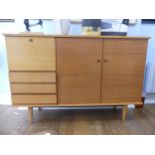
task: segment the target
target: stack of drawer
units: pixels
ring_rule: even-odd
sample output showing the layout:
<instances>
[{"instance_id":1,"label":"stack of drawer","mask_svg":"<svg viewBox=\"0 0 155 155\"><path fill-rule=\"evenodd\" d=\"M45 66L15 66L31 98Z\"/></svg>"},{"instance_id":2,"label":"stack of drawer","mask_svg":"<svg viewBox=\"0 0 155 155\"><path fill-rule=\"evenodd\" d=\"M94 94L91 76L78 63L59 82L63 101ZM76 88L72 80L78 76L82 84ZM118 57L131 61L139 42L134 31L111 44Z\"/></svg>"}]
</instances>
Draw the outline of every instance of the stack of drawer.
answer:
<instances>
[{"instance_id":1,"label":"stack of drawer","mask_svg":"<svg viewBox=\"0 0 155 155\"><path fill-rule=\"evenodd\" d=\"M32 105L37 104L41 105L56 104L57 100L56 93L57 93L56 88L56 73L54 72L10 72L9 76L10 80L10 84L12 96L12 100L13 104L18 105L24 104L25 105Z\"/></svg>"},{"instance_id":2,"label":"stack of drawer","mask_svg":"<svg viewBox=\"0 0 155 155\"><path fill-rule=\"evenodd\" d=\"M12 103L15 105L31 105L29 106L41 105L39 106L46 105L57 104L57 94L56 77L55 46L55 42L53 38L49 38L41 37L43 38L35 37L6 37L6 41L9 63L9 73L10 85L12 97Z\"/></svg>"}]
</instances>

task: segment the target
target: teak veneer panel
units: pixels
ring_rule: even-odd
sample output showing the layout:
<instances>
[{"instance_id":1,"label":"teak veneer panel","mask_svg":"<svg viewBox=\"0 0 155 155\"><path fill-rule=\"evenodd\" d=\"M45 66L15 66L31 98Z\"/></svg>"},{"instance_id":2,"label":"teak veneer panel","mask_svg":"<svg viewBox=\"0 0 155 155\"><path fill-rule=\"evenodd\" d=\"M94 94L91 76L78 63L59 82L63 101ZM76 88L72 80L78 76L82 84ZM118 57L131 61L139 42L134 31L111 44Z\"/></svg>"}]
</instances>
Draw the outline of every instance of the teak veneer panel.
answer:
<instances>
[{"instance_id":1,"label":"teak veneer panel","mask_svg":"<svg viewBox=\"0 0 155 155\"><path fill-rule=\"evenodd\" d=\"M11 90L12 94L17 93L44 93L42 94L47 93L54 93L58 92L56 90L56 84L44 83L40 84L40 83L35 84L37 83L11 83Z\"/></svg>"},{"instance_id":2,"label":"teak veneer panel","mask_svg":"<svg viewBox=\"0 0 155 155\"><path fill-rule=\"evenodd\" d=\"M57 67L58 89L58 103L61 104L71 104L82 103L80 104L87 103L93 103L100 102L100 92L101 72L101 68L102 46L102 39L98 39L76 38L56 38L57 60Z\"/></svg>"},{"instance_id":3,"label":"teak veneer panel","mask_svg":"<svg viewBox=\"0 0 155 155\"><path fill-rule=\"evenodd\" d=\"M9 72L9 76L10 82L25 82L30 83L28 82L33 83L43 82L50 83L48 82L55 83L56 81L56 73L54 72Z\"/></svg>"},{"instance_id":4,"label":"teak veneer panel","mask_svg":"<svg viewBox=\"0 0 155 155\"><path fill-rule=\"evenodd\" d=\"M147 40L151 37L147 36L112 36L104 35L106 36L91 35L54 35L46 34L46 35L42 33L43 34L32 32L25 32L27 33L12 34L8 34L6 33L2 35L5 35L7 37L29 37L27 36L31 37L35 37L33 36L41 38L43 37L44 39L45 37L48 38L86 38L90 39L88 38L99 39L97 38L101 39L105 39L106 38L111 39L115 38L114 39L116 38L121 39L143 39Z\"/></svg>"},{"instance_id":5,"label":"teak veneer panel","mask_svg":"<svg viewBox=\"0 0 155 155\"><path fill-rule=\"evenodd\" d=\"M55 42L54 38L50 38L42 37L43 38L36 37L32 37L26 36L28 37L6 37L6 45L8 58L9 70L12 71L32 71L41 71L39 70L46 71L51 71L56 70L55 49Z\"/></svg>"},{"instance_id":6,"label":"teak veneer panel","mask_svg":"<svg viewBox=\"0 0 155 155\"><path fill-rule=\"evenodd\" d=\"M31 94L17 94L19 95L12 94L12 103L15 105L29 105L33 104L38 105L43 105L50 104L48 105L53 104L57 104L57 98L55 94L46 94L48 95L42 94L37 95L39 94L37 94L33 95L35 94L29 95Z\"/></svg>"},{"instance_id":7,"label":"teak veneer panel","mask_svg":"<svg viewBox=\"0 0 155 155\"><path fill-rule=\"evenodd\" d=\"M102 102L133 102L139 102L141 101L142 93L143 80L144 74L145 62L147 47L147 40L143 40L121 39L104 39L103 44L103 57L102 78L102 87L101 91L102 95Z\"/></svg>"}]
</instances>

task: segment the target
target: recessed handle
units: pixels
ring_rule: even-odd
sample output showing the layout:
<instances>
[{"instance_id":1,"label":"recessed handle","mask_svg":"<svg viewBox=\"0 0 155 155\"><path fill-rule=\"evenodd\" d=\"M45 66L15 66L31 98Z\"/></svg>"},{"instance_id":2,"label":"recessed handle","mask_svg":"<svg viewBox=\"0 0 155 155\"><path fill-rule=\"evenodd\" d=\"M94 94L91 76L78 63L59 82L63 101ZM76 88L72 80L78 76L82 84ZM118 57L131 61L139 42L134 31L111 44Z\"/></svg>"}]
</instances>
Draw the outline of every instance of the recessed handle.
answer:
<instances>
[{"instance_id":1,"label":"recessed handle","mask_svg":"<svg viewBox=\"0 0 155 155\"><path fill-rule=\"evenodd\" d=\"M33 42L33 41L32 37L30 40L29 38L29 42Z\"/></svg>"}]
</instances>

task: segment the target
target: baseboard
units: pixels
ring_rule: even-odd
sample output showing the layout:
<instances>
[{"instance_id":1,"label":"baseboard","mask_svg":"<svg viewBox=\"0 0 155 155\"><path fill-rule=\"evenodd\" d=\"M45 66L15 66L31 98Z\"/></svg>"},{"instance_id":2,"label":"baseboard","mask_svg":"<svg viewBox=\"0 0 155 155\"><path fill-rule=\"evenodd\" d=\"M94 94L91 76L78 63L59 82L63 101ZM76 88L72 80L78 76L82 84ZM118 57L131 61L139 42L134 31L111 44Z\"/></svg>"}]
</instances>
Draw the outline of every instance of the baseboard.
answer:
<instances>
[{"instance_id":1,"label":"baseboard","mask_svg":"<svg viewBox=\"0 0 155 155\"><path fill-rule=\"evenodd\" d=\"M155 99L151 100L153 99L145 99L144 105L145 104L155 104Z\"/></svg>"},{"instance_id":2,"label":"baseboard","mask_svg":"<svg viewBox=\"0 0 155 155\"><path fill-rule=\"evenodd\" d=\"M155 94L147 94L145 98L145 102L143 103L148 104L155 104Z\"/></svg>"}]
</instances>

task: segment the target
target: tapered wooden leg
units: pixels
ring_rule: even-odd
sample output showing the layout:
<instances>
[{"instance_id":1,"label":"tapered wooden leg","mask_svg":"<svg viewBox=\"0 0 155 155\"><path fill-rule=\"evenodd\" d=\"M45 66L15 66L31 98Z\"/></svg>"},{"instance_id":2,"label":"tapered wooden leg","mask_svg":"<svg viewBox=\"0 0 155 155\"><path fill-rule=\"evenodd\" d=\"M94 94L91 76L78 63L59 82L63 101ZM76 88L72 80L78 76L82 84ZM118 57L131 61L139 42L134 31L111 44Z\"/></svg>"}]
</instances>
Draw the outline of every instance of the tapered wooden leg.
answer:
<instances>
[{"instance_id":1,"label":"tapered wooden leg","mask_svg":"<svg viewBox=\"0 0 155 155\"><path fill-rule=\"evenodd\" d=\"M32 124L33 120L33 107L28 107L28 111L29 119L29 123Z\"/></svg>"},{"instance_id":2,"label":"tapered wooden leg","mask_svg":"<svg viewBox=\"0 0 155 155\"><path fill-rule=\"evenodd\" d=\"M128 105L123 105L122 116L122 120L125 121L126 119L127 114L128 110Z\"/></svg>"}]
</instances>

